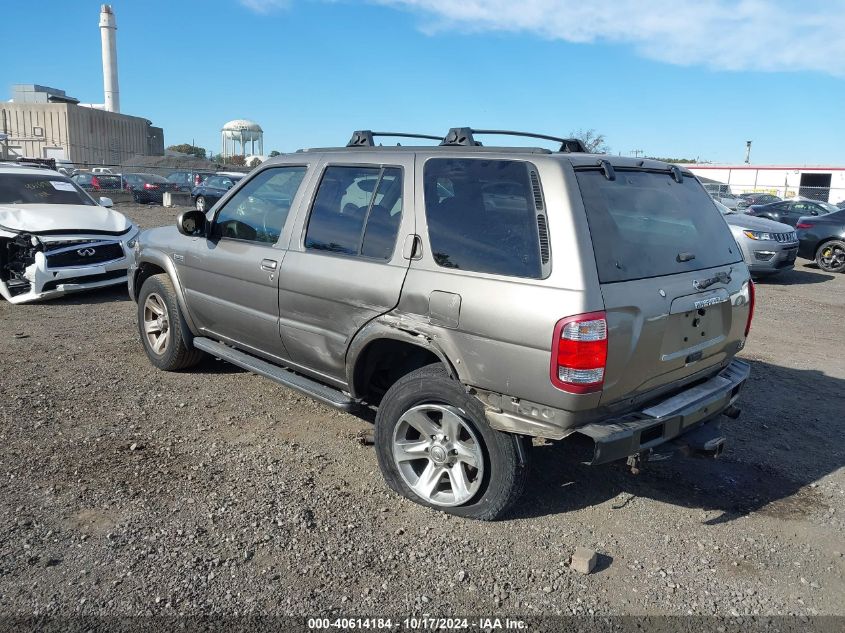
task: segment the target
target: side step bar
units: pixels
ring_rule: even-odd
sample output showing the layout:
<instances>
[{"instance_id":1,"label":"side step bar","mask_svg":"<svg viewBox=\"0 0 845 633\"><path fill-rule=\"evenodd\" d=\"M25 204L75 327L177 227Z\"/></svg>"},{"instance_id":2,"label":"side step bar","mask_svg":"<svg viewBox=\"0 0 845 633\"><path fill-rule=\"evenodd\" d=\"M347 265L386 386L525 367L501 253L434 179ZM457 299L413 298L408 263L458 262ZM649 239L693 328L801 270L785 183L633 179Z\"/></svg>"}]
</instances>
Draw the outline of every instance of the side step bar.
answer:
<instances>
[{"instance_id":1,"label":"side step bar","mask_svg":"<svg viewBox=\"0 0 845 633\"><path fill-rule=\"evenodd\" d=\"M357 402L342 392L281 367L265 361L254 356L205 337L197 337L193 339L194 347L246 370L270 379L284 386L300 392L328 405L346 411L351 411L357 407Z\"/></svg>"}]
</instances>

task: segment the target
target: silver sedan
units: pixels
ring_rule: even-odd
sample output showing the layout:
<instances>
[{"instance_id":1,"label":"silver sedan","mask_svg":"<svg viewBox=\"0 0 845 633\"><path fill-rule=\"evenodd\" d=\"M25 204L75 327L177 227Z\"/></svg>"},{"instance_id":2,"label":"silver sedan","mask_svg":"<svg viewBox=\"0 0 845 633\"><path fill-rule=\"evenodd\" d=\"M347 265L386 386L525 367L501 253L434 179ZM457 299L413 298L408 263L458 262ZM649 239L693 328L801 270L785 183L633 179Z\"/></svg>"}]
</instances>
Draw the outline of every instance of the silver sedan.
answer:
<instances>
[{"instance_id":1,"label":"silver sedan","mask_svg":"<svg viewBox=\"0 0 845 633\"><path fill-rule=\"evenodd\" d=\"M791 226L764 218L751 216L733 211L717 201L714 201L731 230L751 273L755 276L769 275L793 268L798 250L798 241L796 232Z\"/></svg>"}]
</instances>

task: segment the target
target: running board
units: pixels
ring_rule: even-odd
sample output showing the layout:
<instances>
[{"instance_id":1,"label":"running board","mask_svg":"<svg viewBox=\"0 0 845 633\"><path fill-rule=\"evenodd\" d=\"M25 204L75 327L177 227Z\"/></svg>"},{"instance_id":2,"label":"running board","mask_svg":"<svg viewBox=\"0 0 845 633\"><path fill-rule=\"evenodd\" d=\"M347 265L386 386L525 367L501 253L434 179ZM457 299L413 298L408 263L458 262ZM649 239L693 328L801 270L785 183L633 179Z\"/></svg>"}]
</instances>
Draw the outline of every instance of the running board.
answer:
<instances>
[{"instance_id":1,"label":"running board","mask_svg":"<svg viewBox=\"0 0 845 633\"><path fill-rule=\"evenodd\" d=\"M192 340L194 347L251 372L268 378L284 386L300 392L330 406L346 411L350 411L357 407L357 402L345 394L338 390L263 360L254 356L205 337L197 337Z\"/></svg>"}]
</instances>

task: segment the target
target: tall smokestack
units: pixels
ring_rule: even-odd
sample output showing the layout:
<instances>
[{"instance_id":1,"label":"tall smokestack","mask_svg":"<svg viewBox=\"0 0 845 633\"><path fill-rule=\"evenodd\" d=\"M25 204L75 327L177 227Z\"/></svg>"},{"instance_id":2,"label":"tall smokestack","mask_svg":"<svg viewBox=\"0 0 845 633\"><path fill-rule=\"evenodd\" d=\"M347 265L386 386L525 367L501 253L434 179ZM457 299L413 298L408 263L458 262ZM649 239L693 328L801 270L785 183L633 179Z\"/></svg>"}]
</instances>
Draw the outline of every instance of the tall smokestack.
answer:
<instances>
[{"instance_id":1,"label":"tall smokestack","mask_svg":"<svg viewBox=\"0 0 845 633\"><path fill-rule=\"evenodd\" d=\"M116 20L111 5L103 4L101 8L99 25L101 32L103 73L104 85L105 111L120 112L116 42Z\"/></svg>"}]
</instances>

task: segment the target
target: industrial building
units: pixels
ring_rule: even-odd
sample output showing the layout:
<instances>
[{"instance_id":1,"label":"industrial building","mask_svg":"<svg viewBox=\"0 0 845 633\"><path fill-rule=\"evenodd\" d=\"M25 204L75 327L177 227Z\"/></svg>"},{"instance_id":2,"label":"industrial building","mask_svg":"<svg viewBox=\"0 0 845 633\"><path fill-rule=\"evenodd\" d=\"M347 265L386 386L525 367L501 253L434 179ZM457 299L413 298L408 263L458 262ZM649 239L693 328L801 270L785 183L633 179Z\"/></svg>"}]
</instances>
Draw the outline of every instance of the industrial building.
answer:
<instances>
[{"instance_id":1,"label":"industrial building","mask_svg":"<svg viewBox=\"0 0 845 633\"><path fill-rule=\"evenodd\" d=\"M800 196L833 203L845 200L845 167L825 166L756 166L744 164L742 165L688 165L689 169L697 176L728 185L733 194L752 193L770 193L785 199Z\"/></svg>"},{"instance_id":2,"label":"industrial building","mask_svg":"<svg viewBox=\"0 0 845 633\"><path fill-rule=\"evenodd\" d=\"M110 5L101 5L100 24L104 86L104 104L83 104L60 89L31 84L13 86L11 102L0 102L0 159L23 157L52 158L80 165L115 165L135 155L164 155L164 136L162 128L156 127L147 119L120 113L119 87L118 83L115 15Z\"/></svg>"}]
</instances>

